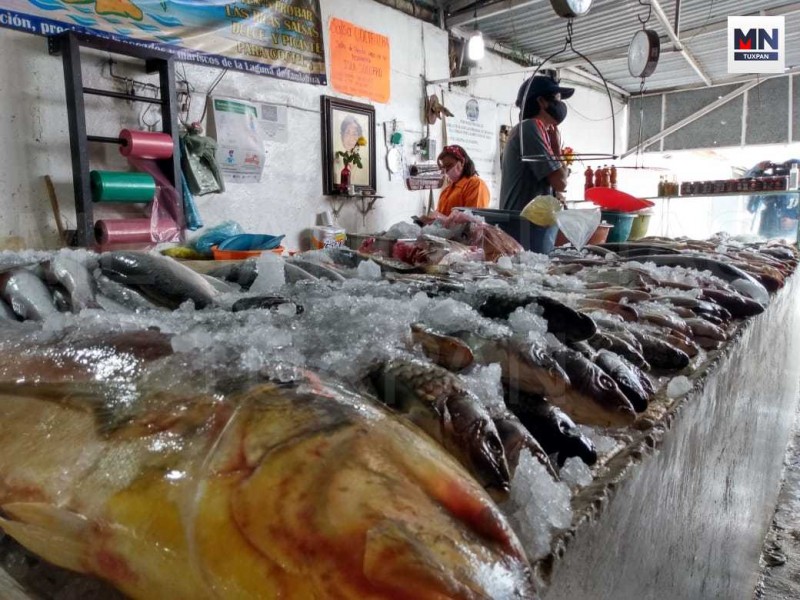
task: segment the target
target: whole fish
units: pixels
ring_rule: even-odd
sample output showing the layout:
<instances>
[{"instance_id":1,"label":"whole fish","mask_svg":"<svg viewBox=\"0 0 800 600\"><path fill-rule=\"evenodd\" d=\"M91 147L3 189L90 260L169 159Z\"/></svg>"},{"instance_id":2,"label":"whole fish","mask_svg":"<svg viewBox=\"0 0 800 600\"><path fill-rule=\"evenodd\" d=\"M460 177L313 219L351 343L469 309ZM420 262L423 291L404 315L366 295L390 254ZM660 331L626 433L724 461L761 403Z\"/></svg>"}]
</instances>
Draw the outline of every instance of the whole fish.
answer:
<instances>
[{"instance_id":1,"label":"whole fish","mask_svg":"<svg viewBox=\"0 0 800 600\"><path fill-rule=\"evenodd\" d=\"M44 282L29 270L22 268L10 270L0 273L0 297L7 302L18 317L25 320L41 321L47 317L58 313L55 303L50 292Z\"/></svg>"},{"instance_id":2,"label":"whole fish","mask_svg":"<svg viewBox=\"0 0 800 600\"><path fill-rule=\"evenodd\" d=\"M702 318L709 316L725 321L729 321L733 316L728 311L717 303L684 296L661 296L656 298L657 301L665 302L677 307L686 307Z\"/></svg>"},{"instance_id":3,"label":"whole fish","mask_svg":"<svg viewBox=\"0 0 800 600\"><path fill-rule=\"evenodd\" d=\"M325 279L337 282L342 282L346 280L344 276L336 270L333 265L324 265L314 261L302 258L302 254L286 260L284 264L297 266L304 271L320 279Z\"/></svg>"},{"instance_id":4,"label":"whole fish","mask_svg":"<svg viewBox=\"0 0 800 600\"><path fill-rule=\"evenodd\" d=\"M729 312L734 318L745 318L758 315L764 312L766 306L756 301L734 292L703 288L699 297L717 304Z\"/></svg>"},{"instance_id":5,"label":"whole fish","mask_svg":"<svg viewBox=\"0 0 800 600\"><path fill-rule=\"evenodd\" d=\"M509 491L510 475L501 440L490 415L478 398L464 388L453 374L440 367L416 360L391 360L372 371L370 376L380 398L389 406L407 415L409 419L439 443L468 469L489 492L501 497Z\"/></svg>"},{"instance_id":6,"label":"whole fish","mask_svg":"<svg viewBox=\"0 0 800 600\"><path fill-rule=\"evenodd\" d=\"M698 319L687 319L686 322L691 329L695 339L701 337L723 342L728 340L728 336L723 329L706 320L697 318Z\"/></svg>"},{"instance_id":7,"label":"whole fish","mask_svg":"<svg viewBox=\"0 0 800 600\"><path fill-rule=\"evenodd\" d=\"M256 259L252 258L239 262L230 263L207 271L207 275L226 281L237 284L245 290L248 290L257 277L257 266Z\"/></svg>"},{"instance_id":8,"label":"whole fish","mask_svg":"<svg viewBox=\"0 0 800 600\"><path fill-rule=\"evenodd\" d=\"M461 339L439 333L419 323L411 324L413 343L420 345L428 358L436 364L452 371L460 371L470 366L474 361L474 356L468 345Z\"/></svg>"},{"instance_id":9,"label":"whole fish","mask_svg":"<svg viewBox=\"0 0 800 600\"><path fill-rule=\"evenodd\" d=\"M652 394L644 388L636 372L632 370L623 358L606 350L601 350L595 355L594 362L610 376L630 402L636 412L640 413L646 410Z\"/></svg>"},{"instance_id":10,"label":"whole fish","mask_svg":"<svg viewBox=\"0 0 800 600\"><path fill-rule=\"evenodd\" d=\"M456 335L467 343L471 350L477 363L485 365L496 363L501 365L503 382L513 392L518 390L528 393L548 396L561 393L570 381L565 371L554 358L550 356L544 348L534 344L522 343L509 338L493 338L483 337L467 332L458 332Z\"/></svg>"},{"instance_id":11,"label":"whole fish","mask_svg":"<svg viewBox=\"0 0 800 600\"><path fill-rule=\"evenodd\" d=\"M97 283L99 294L133 311L150 310L165 310L165 308L157 305L137 291L122 284L112 280L105 276L100 269L96 269L93 275ZM101 307L105 308L102 298L99 302Z\"/></svg>"},{"instance_id":12,"label":"whole fish","mask_svg":"<svg viewBox=\"0 0 800 600\"><path fill-rule=\"evenodd\" d=\"M483 317L499 319L506 319L516 310L534 303L542 309L542 316L547 322L547 330L561 340L567 342L573 342L588 339L596 332L596 326L590 317L578 312L562 303L546 296L503 294L491 294L481 302L477 310Z\"/></svg>"},{"instance_id":13,"label":"whole fish","mask_svg":"<svg viewBox=\"0 0 800 600\"><path fill-rule=\"evenodd\" d=\"M560 408L576 421L582 424L604 427L621 427L631 425L635 420L636 416L632 405L613 380L603 370L576 351L564 347L553 350L551 354L562 367L569 377L570 383L558 394L547 396L548 400Z\"/></svg>"},{"instance_id":14,"label":"whole fish","mask_svg":"<svg viewBox=\"0 0 800 600\"><path fill-rule=\"evenodd\" d=\"M304 311L304 307L298 304L294 304L292 300L281 296L258 296L254 297L246 297L238 300L232 305L231 312L236 312L254 309L264 309L268 310L286 304L293 304L294 308L295 314L302 314Z\"/></svg>"},{"instance_id":15,"label":"whole fish","mask_svg":"<svg viewBox=\"0 0 800 600\"><path fill-rule=\"evenodd\" d=\"M643 356L651 366L657 369L674 371L681 370L690 364L690 357L683 351L654 336L647 334L642 331L632 328L631 333L641 344Z\"/></svg>"},{"instance_id":16,"label":"whole fish","mask_svg":"<svg viewBox=\"0 0 800 600\"><path fill-rule=\"evenodd\" d=\"M600 332L586 342L596 350L609 350L620 356L622 356L635 365L642 369L649 370L650 366L638 350L624 340L609 332Z\"/></svg>"},{"instance_id":17,"label":"whole fish","mask_svg":"<svg viewBox=\"0 0 800 600\"><path fill-rule=\"evenodd\" d=\"M524 551L501 513L488 496L460 465L419 431L372 402L331 381L300 372L296 381L285 384L260 383L225 397L185 394L176 397L130 383L126 424L102 434L98 429L98 417L119 410L120 389L78 382L69 385L44 383L0 383L0 528L32 552L59 566L105 579L132 599L300 598L381 599L422 599L535 598Z\"/></svg>"},{"instance_id":18,"label":"whole fish","mask_svg":"<svg viewBox=\"0 0 800 600\"><path fill-rule=\"evenodd\" d=\"M590 310L598 310L619 316L625 321L634 322L639 320L639 315L636 309L629 305L605 300L601 300L589 298L581 298L577 303L580 308Z\"/></svg>"},{"instance_id":19,"label":"whole fish","mask_svg":"<svg viewBox=\"0 0 800 600\"><path fill-rule=\"evenodd\" d=\"M491 415L503 445L512 480L517 467L522 450L527 449L534 458L544 465L554 479L559 478L547 454L537 440L511 411L506 410L501 413Z\"/></svg>"},{"instance_id":20,"label":"whole fish","mask_svg":"<svg viewBox=\"0 0 800 600\"><path fill-rule=\"evenodd\" d=\"M114 281L136 289L160 306L175 309L188 300L193 302L198 309L214 305L221 294L200 274L170 258L157 254L117 251L105 253L100 256L99 262L102 273Z\"/></svg>"},{"instance_id":21,"label":"whole fish","mask_svg":"<svg viewBox=\"0 0 800 600\"><path fill-rule=\"evenodd\" d=\"M46 281L51 284L59 284L67 291L72 312L77 313L86 308L98 308L99 306L96 301L97 285L88 268L76 260L62 254L57 254L52 258L43 262L42 266Z\"/></svg>"},{"instance_id":22,"label":"whole fish","mask_svg":"<svg viewBox=\"0 0 800 600\"><path fill-rule=\"evenodd\" d=\"M578 457L586 464L590 466L596 463L598 457L596 449L592 441L581 433L576 425L563 411L542 399L531 396L520 395L509 406L514 414L541 445L544 451L549 455L556 455L556 460L559 467L563 465L567 458Z\"/></svg>"}]
</instances>

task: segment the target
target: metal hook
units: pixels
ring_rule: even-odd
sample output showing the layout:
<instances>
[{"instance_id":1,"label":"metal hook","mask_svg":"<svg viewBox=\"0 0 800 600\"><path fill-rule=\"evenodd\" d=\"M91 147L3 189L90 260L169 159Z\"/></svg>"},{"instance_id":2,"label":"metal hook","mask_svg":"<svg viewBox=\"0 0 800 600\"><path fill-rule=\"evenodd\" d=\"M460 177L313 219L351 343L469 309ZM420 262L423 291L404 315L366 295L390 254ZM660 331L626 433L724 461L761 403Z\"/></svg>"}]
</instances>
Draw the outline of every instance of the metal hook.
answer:
<instances>
[{"instance_id":1,"label":"metal hook","mask_svg":"<svg viewBox=\"0 0 800 600\"><path fill-rule=\"evenodd\" d=\"M638 0L639 5L648 7L647 17L643 20L641 16L637 14L637 18L640 23L644 28L647 22L650 20L652 12L652 5L649 1L645 2L642 0Z\"/></svg>"}]
</instances>

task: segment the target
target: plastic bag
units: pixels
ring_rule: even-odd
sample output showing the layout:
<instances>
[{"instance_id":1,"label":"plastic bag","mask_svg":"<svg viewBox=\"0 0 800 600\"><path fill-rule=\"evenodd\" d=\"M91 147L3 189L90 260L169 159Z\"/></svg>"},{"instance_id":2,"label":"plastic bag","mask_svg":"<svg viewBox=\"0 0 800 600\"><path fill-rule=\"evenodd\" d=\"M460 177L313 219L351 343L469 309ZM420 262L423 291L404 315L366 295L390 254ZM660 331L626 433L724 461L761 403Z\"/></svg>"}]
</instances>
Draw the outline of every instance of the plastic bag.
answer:
<instances>
[{"instance_id":1,"label":"plastic bag","mask_svg":"<svg viewBox=\"0 0 800 600\"><path fill-rule=\"evenodd\" d=\"M556 215L556 221L559 228L567 239L579 250L583 248L594 233L601 221L601 213L600 209L574 209L560 212Z\"/></svg>"},{"instance_id":2,"label":"plastic bag","mask_svg":"<svg viewBox=\"0 0 800 600\"><path fill-rule=\"evenodd\" d=\"M185 151L181 153L181 166L191 192L195 195L203 195L211 193L217 193L225 191L224 179L215 157L216 147L216 141L212 138L200 135L193 130L181 136L181 144Z\"/></svg>"},{"instance_id":3,"label":"plastic bag","mask_svg":"<svg viewBox=\"0 0 800 600\"><path fill-rule=\"evenodd\" d=\"M486 260L492 262L503 256L514 256L524 251L523 247L519 242L496 226L485 224L487 223L472 223L469 228L469 235L467 239L463 240L468 244L482 249L485 255Z\"/></svg>"},{"instance_id":4,"label":"plastic bag","mask_svg":"<svg viewBox=\"0 0 800 600\"><path fill-rule=\"evenodd\" d=\"M247 251L252 250L271 250L279 247L284 235L249 234L245 233L232 236L226 238L217 245L219 250Z\"/></svg>"},{"instance_id":5,"label":"plastic bag","mask_svg":"<svg viewBox=\"0 0 800 600\"><path fill-rule=\"evenodd\" d=\"M562 209L561 203L554 196L537 196L522 209L520 216L541 227L549 227L556 224L556 216Z\"/></svg>"},{"instance_id":6,"label":"plastic bag","mask_svg":"<svg viewBox=\"0 0 800 600\"><path fill-rule=\"evenodd\" d=\"M220 243L228 238L245 233L240 224L234 221L226 221L216 226L211 228L190 243L197 251L205 256L211 256L212 252L211 247Z\"/></svg>"}]
</instances>

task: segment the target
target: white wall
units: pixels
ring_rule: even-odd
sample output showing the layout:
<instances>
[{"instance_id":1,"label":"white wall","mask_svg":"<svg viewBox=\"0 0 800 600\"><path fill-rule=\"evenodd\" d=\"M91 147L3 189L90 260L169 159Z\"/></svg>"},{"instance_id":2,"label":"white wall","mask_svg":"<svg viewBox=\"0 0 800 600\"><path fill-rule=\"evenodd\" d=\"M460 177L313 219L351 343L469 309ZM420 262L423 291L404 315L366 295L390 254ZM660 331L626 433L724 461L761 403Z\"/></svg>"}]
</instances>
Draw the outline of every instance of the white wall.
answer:
<instances>
[{"instance_id":1,"label":"white wall","mask_svg":"<svg viewBox=\"0 0 800 600\"><path fill-rule=\"evenodd\" d=\"M46 173L53 177L64 217L74 226L69 145L61 60L47 55L45 38L0 29L0 104L5 114L0 124L3 143L0 153L0 247L9 236L21 236L28 247L48 248L57 246L56 228L42 179ZM330 87L312 86L230 71L215 90L215 94L288 104L289 144L269 144L265 175L261 184L230 184L226 193L196 199L207 228L229 218L240 222L247 232L287 234L285 245L296 249L302 231L314 225L316 213L330 208L330 202L322 194L319 95L337 95ZM411 158L411 145L423 135L423 77L434 79L448 77L448 33L371 0L321 0L326 46L328 21L333 15L391 38L391 101L387 104L376 104L378 191L382 196L364 226L354 206L346 206L338 222L350 231L376 231L423 211L429 193L407 191L401 177L387 178L381 123L395 119L404 122L406 156ZM580 151L610 151L610 111L605 97L591 90L579 90L570 102L571 114L563 128L565 143ZM87 120L89 133L113 136L123 127L137 126L141 106L87 95ZM475 80L463 91L499 102L499 124L516 122L516 111L511 109L523 75ZM206 91L220 71L190 63L177 63L196 89L189 120L199 119ZM87 54L84 59L84 74L87 85L121 90L103 69L104 55ZM125 168L115 147L92 145L93 168ZM489 54L475 72L511 70L518 65ZM122 211L101 207L96 217L128 216ZM582 194L582 178L578 172L568 191ZM149 80L138 68L124 69L120 71L144 81ZM430 128L441 149L441 125ZM622 119L618 119L618 140L622 140ZM499 162L495 174L499 183Z\"/></svg>"}]
</instances>

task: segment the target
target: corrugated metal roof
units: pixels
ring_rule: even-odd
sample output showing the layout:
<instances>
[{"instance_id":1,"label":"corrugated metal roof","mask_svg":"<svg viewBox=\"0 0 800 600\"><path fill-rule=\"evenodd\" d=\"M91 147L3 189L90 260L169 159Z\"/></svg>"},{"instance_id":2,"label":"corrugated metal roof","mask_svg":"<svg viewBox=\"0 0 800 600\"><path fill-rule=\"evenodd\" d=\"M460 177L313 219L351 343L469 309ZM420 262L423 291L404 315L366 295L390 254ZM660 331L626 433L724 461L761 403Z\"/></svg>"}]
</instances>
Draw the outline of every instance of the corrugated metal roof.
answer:
<instances>
[{"instance_id":1,"label":"corrugated metal roof","mask_svg":"<svg viewBox=\"0 0 800 600\"><path fill-rule=\"evenodd\" d=\"M800 67L800 2L784 0L682 0L679 37L684 46L694 57L714 84L737 77L727 73L727 17L760 14L783 14L786 18L786 67ZM590 13L573 21L573 45L590 58L608 80L632 92L638 92L641 82L628 74L626 54L628 43L641 26L636 16L646 16L647 8L632 0L595 0ZM505 0L490 5L508 9L500 14L479 19L478 27L485 36L515 51L544 58L563 48L567 30L567 21L557 16L552 9L549 1L544 0L522 7L508 8L520 2ZM646 82L646 88L651 91L703 85L703 81L678 52L674 52L665 28L653 12L646 27L659 32L663 52L657 70ZM669 19L674 22L675 0L660 0L660 4ZM568 52L557 57L556 63L576 57ZM472 24L465 24L463 28L471 28Z\"/></svg>"}]
</instances>

